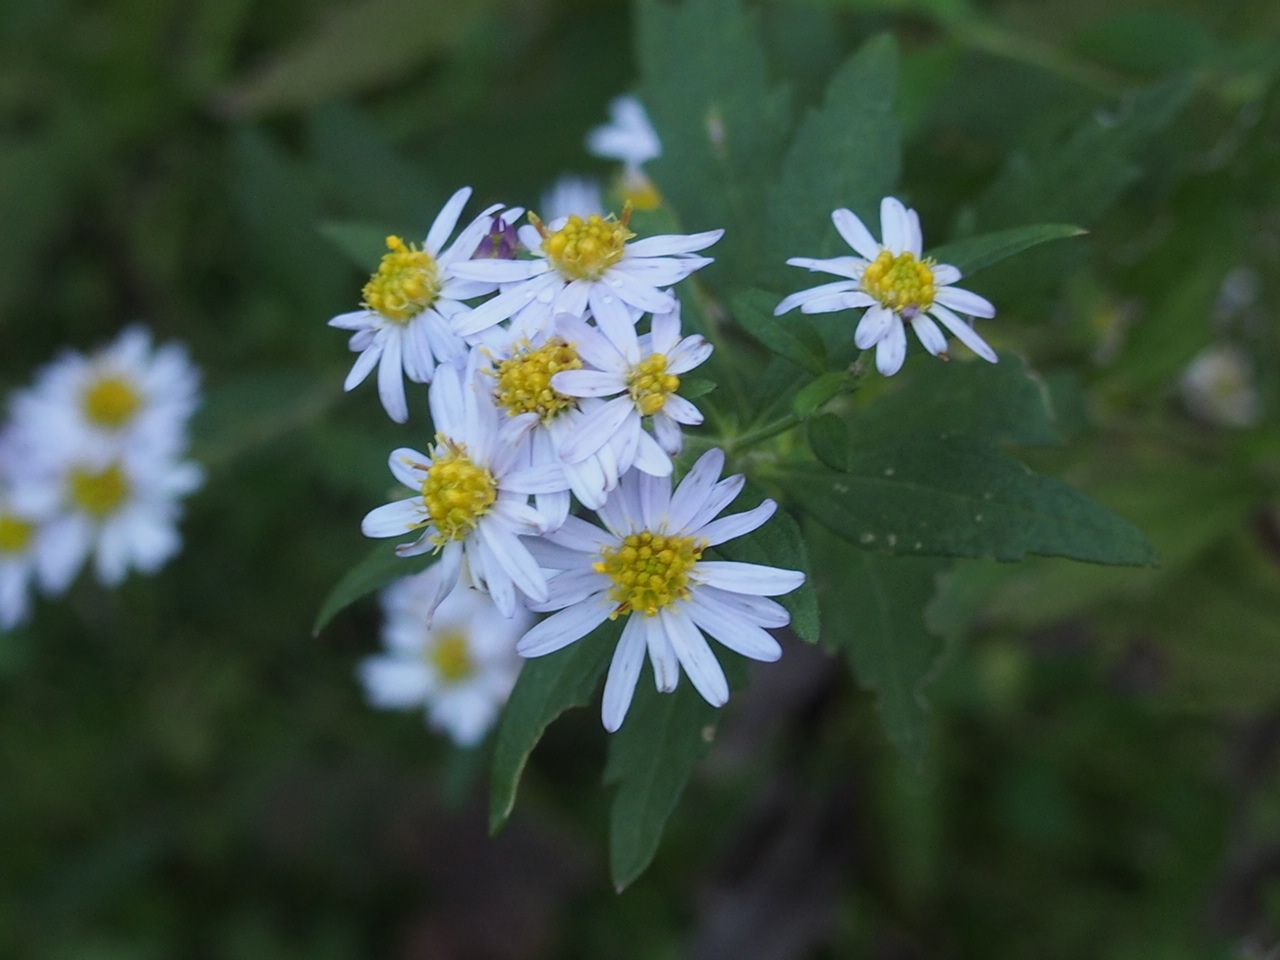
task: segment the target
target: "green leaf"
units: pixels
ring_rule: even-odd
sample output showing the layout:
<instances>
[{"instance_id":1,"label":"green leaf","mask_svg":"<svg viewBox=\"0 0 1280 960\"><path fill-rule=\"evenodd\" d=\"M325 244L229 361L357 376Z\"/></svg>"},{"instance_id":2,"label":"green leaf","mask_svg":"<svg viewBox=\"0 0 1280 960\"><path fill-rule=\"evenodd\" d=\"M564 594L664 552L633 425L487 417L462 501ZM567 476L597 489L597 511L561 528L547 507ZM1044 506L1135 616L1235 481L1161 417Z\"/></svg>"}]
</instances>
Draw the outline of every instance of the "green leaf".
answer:
<instances>
[{"instance_id":1,"label":"green leaf","mask_svg":"<svg viewBox=\"0 0 1280 960\"><path fill-rule=\"evenodd\" d=\"M518 785L529 756L551 721L569 708L586 704L591 698L612 657L624 620L607 620L593 632L555 653L526 661L504 711L494 747L490 805L490 830L495 833L506 822L514 806Z\"/></svg>"},{"instance_id":2,"label":"green leaf","mask_svg":"<svg viewBox=\"0 0 1280 960\"><path fill-rule=\"evenodd\" d=\"M801 571L806 574L806 582L794 592L776 598L792 615L791 629L802 639L815 644L821 635L817 600L813 584L805 542L798 523L783 509L779 509L771 519L750 534L717 545L715 549L718 554L730 560L760 564Z\"/></svg>"},{"instance_id":3,"label":"green leaf","mask_svg":"<svg viewBox=\"0 0 1280 960\"><path fill-rule=\"evenodd\" d=\"M847 371L833 371L823 375L802 389L793 400L792 408L796 415L804 419L808 418L829 401L840 394L850 392L857 388L857 380Z\"/></svg>"},{"instance_id":4,"label":"green leaf","mask_svg":"<svg viewBox=\"0 0 1280 960\"><path fill-rule=\"evenodd\" d=\"M1008 562L1032 553L1107 564L1140 565L1155 563L1154 550L1136 528L1101 505L1058 480L1037 475L989 445L958 435L943 435L934 439L908 437L870 450L850 452L847 472L838 472L816 464L792 466L777 475L795 502L835 533L867 549L900 554L990 557Z\"/></svg>"},{"instance_id":5,"label":"green leaf","mask_svg":"<svg viewBox=\"0 0 1280 960\"><path fill-rule=\"evenodd\" d=\"M617 785L610 821L610 863L613 882L620 893L651 864L665 827L697 761L705 755L713 741L719 711L705 702L686 678L672 693L661 693L656 690L647 666L640 679L625 724L610 739L605 782Z\"/></svg>"},{"instance_id":6,"label":"green leaf","mask_svg":"<svg viewBox=\"0 0 1280 960\"><path fill-rule=\"evenodd\" d=\"M844 651L860 686L874 692L887 736L917 770L922 765L928 720L922 689L935 670L943 644L926 626L924 613L936 591L936 580L949 561L931 557L892 557L855 550L833 535L815 526L810 531L810 542L822 573L819 584L827 645Z\"/></svg>"},{"instance_id":7,"label":"green leaf","mask_svg":"<svg viewBox=\"0 0 1280 960\"><path fill-rule=\"evenodd\" d=\"M732 301L734 318L740 326L761 343L778 355L798 365L816 376L827 371L828 366L825 349L821 339L805 315L795 312L782 317L775 316L773 312L778 302L777 298L761 290L748 290L734 296Z\"/></svg>"},{"instance_id":8,"label":"green leaf","mask_svg":"<svg viewBox=\"0 0 1280 960\"><path fill-rule=\"evenodd\" d=\"M728 289L749 287L757 277L759 265L770 257L768 225L760 210L767 186L775 180L789 125L789 93L770 84L756 16L748 13L740 0L691 0L675 5L658 0L641 0L637 7L637 55L642 75L640 95L663 142L663 154L649 165L650 174L689 232L725 227L733 241L714 251L718 262L703 273L711 284L724 277Z\"/></svg>"},{"instance_id":9,"label":"green leaf","mask_svg":"<svg viewBox=\"0 0 1280 960\"><path fill-rule=\"evenodd\" d=\"M913 365L910 378L895 391L878 397L866 410L857 410L853 419L852 437L858 447L869 448L909 434L932 437L942 433L961 433L986 442L1028 445L1055 445L1060 443L1046 386L1018 355L1004 354L997 365L978 360Z\"/></svg>"},{"instance_id":10,"label":"green leaf","mask_svg":"<svg viewBox=\"0 0 1280 960\"><path fill-rule=\"evenodd\" d=\"M421 572L434 563L438 555L432 552L406 558L395 554L396 542L387 542L376 545L361 562L347 572L329 593L322 605L312 629L313 636L318 635L332 620L335 615L356 601L403 577Z\"/></svg>"},{"instance_id":11,"label":"green leaf","mask_svg":"<svg viewBox=\"0 0 1280 960\"><path fill-rule=\"evenodd\" d=\"M848 426L844 420L833 414L823 414L811 419L807 425L807 436L810 447L818 459L824 464L834 470L843 471L847 465L850 442L850 434Z\"/></svg>"},{"instance_id":12,"label":"green leaf","mask_svg":"<svg viewBox=\"0 0 1280 960\"><path fill-rule=\"evenodd\" d=\"M765 285L795 285L804 275L784 263L789 256L825 258L850 252L831 221L832 210L846 206L865 219L877 211L881 198L892 192L898 182L901 160L900 126L896 111L898 60L896 46L891 37L882 36L868 42L839 68L829 83L822 108L805 116L783 161L779 186L770 192L767 208L773 242L770 261L764 266Z\"/></svg>"},{"instance_id":13,"label":"green leaf","mask_svg":"<svg viewBox=\"0 0 1280 960\"><path fill-rule=\"evenodd\" d=\"M319 232L339 250L353 266L372 273L377 269L382 256L387 252L386 238L394 232L383 225L354 221L336 221L330 220L319 223Z\"/></svg>"},{"instance_id":14,"label":"green leaf","mask_svg":"<svg viewBox=\"0 0 1280 960\"><path fill-rule=\"evenodd\" d=\"M197 440L191 456L210 469L219 469L246 451L274 442L283 436L320 420L342 393L334 384L316 379L312 373L273 373L250 375L222 383L207 392L204 404L196 416L192 433Z\"/></svg>"},{"instance_id":15,"label":"green leaf","mask_svg":"<svg viewBox=\"0 0 1280 960\"><path fill-rule=\"evenodd\" d=\"M704 396L715 390L717 386L716 382L703 378L686 378L682 377L679 391L679 395L684 398L690 400Z\"/></svg>"},{"instance_id":16,"label":"green leaf","mask_svg":"<svg viewBox=\"0 0 1280 960\"><path fill-rule=\"evenodd\" d=\"M953 265L967 276L1028 249L1050 241L1083 235L1088 231L1070 224L1040 224L1031 226L1012 228L969 238L928 251L928 256L938 263Z\"/></svg>"}]
</instances>

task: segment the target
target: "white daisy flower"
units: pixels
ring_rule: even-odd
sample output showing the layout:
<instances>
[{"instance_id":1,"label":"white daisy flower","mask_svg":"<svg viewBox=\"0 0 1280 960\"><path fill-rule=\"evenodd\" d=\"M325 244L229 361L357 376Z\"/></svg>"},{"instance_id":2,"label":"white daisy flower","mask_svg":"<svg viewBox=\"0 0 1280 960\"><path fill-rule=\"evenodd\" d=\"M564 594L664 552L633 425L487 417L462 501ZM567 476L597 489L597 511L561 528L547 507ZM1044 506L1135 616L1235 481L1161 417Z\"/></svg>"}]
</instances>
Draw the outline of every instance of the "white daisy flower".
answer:
<instances>
[{"instance_id":1,"label":"white daisy flower","mask_svg":"<svg viewBox=\"0 0 1280 960\"><path fill-rule=\"evenodd\" d=\"M29 588L38 568L38 558L43 554L44 528L42 518L14 503L7 489L7 483L0 477L0 630L9 630L26 620L29 613Z\"/></svg>"},{"instance_id":2,"label":"white daisy flower","mask_svg":"<svg viewBox=\"0 0 1280 960\"><path fill-rule=\"evenodd\" d=\"M1262 403L1254 383L1253 367L1244 351L1234 345L1218 344L1204 349L1183 372L1179 384L1184 402L1193 415L1208 424L1231 427L1246 428L1257 424L1262 414Z\"/></svg>"},{"instance_id":3,"label":"white daisy flower","mask_svg":"<svg viewBox=\"0 0 1280 960\"><path fill-rule=\"evenodd\" d=\"M111 588L122 582L131 567L145 573L155 572L182 549L177 524L181 514L181 499L198 489L204 480L200 466L165 454L127 450L110 457L86 451L84 457L67 460L54 475L19 475L13 486L14 501L30 504L35 512L49 516L41 530L42 543L35 560L43 587L56 594L66 589L91 554L98 581Z\"/></svg>"},{"instance_id":4,"label":"white daisy flower","mask_svg":"<svg viewBox=\"0 0 1280 960\"><path fill-rule=\"evenodd\" d=\"M678 395L680 377L709 358L713 346L701 336L680 337L679 309L654 316L650 333L638 337L630 325L620 327L616 341L581 323L561 327L591 368L560 372L551 378L551 387L565 395L580 397L613 397L577 422L560 447L561 459L573 464L609 445L613 448L621 472L633 466L645 473L661 477L672 473L671 457L681 452L683 439L680 425L699 425L704 417L692 403ZM653 436L643 428L645 418L650 418L654 429Z\"/></svg>"},{"instance_id":5,"label":"white daisy flower","mask_svg":"<svg viewBox=\"0 0 1280 960\"><path fill-rule=\"evenodd\" d=\"M527 502L530 495L566 489L563 471L557 465L523 466L519 449L499 442L499 421L488 386L479 386L474 363L464 374L447 365L440 366L428 396L437 440L429 455L404 447L391 452L389 464L397 480L416 491L414 496L376 508L364 517L361 530L369 537L396 537L412 531L422 531L418 541L396 547L401 556L417 555L433 549L440 552L438 589L431 605L433 610L458 581L465 562L470 583L491 593L503 615L512 616L516 605L515 589L534 600L546 599L546 579L518 536L542 533L547 520Z\"/></svg>"},{"instance_id":6,"label":"white daisy flower","mask_svg":"<svg viewBox=\"0 0 1280 960\"><path fill-rule=\"evenodd\" d=\"M605 530L574 517L533 545L542 564L552 570L547 601L529 605L536 611L558 611L528 631L517 644L517 651L528 658L549 654L585 636L606 619L627 616L605 683L602 717L605 728L615 732L624 721L647 650L659 691L675 690L682 666L699 693L714 706L724 705L730 695L727 680L703 633L752 660L775 661L781 654L780 644L763 628L782 627L791 621L787 610L767 597L794 591L805 579L801 572L748 563L702 560L704 550L757 529L772 516L777 504L767 499L752 511L714 519L738 494L745 480L740 474L720 481L724 452L715 448L702 456L672 494L669 478L656 478L634 471L626 474L599 514Z\"/></svg>"},{"instance_id":7,"label":"white daisy flower","mask_svg":"<svg viewBox=\"0 0 1280 960\"><path fill-rule=\"evenodd\" d=\"M662 152L661 142L640 100L632 95L616 97L609 105L610 122L588 132L586 143L587 151L597 157L617 160L623 164L623 171L617 186L622 197L641 210L654 210L661 204L661 195L643 169L643 164L660 156Z\"/></svg>"},{"instance_id":8,"label":"white daisy flower","mask_svg":"<svg viewBox=\"0 0 1280 960\"><path fill-rule=\"evenodd\" d=\"M104 457L126 448L158 455L178 455L186 444L186 424L198 402L199 375L183 346L171 343L153 349L150 332L139 325L125 329L114 342L88 356L70 350L42 369L32 387L16 392L12 402L15 443L33 463L46 468L70 456Z\"/></svg>"},{"instance_id":9,"label":"white daisy flower","mask_svg":"<svg viewBox=\"0 0 1280 960\"><path fill-rule=\"evenodd\" d=\"M499 443L525 449L529 466L554 464L564 471L565 488L561 490L537 495L536 504L550 528L558 527L569 512L571 491L585 507L598 509L624 470L610 448L568 463L561 459L561 448L566 438L599 403L564 394L553 387L551 381L559 372L583 368L583 360L574 341L561 330L562 318L553 331L533 337L512 337L505 343L480 350L490 361L483 374L492 378L494 403L500 415Z\"/></svg>"},{"instance_id":10,"label":"white daisy flower","mask_svg":"<svg viewBox=\"0 0 1280 960\"><path fill-rule=\"evenodd\" d=\"M693 254L715 243L725 231L715 230L693 235L662 235L630 242L636 235L628 228L630 208L618 219L593 214L586 218L577 215L545 225L535 216L519 230L520 240L535 258L531 260L476 260L452 266L453 274L464 279L503 285L503 291L459 320L454 329L460 336L471 337L511 317L520 331L544 329L554 317L565 315L584 318L588 311L602 329L609 331L633 324L645 313L664 313L674 309L675 297L665 290L713 260Z\"/></svg>"},{"instance_id":11,"label":"white daisy flower","mask_svg":"<svg viewBox=\"0 0 1280 960\"><path fill-rule=\"evenodd\" d=\"M849 278L794 293L780 302L774 312L778 316L798 306L807 314L867 308L855 331L854 340L859 349L876 348L876 365L883 375L893 375L902 367L906 353L905 323L910 323L923 346L932 354L946 359L947 341L935 319L977 355L990 362L997 362L997 355L958 313L981 318L995 317L995 307L982 296L951 286L962 277L959 269L922 258L922 235L917 214L892 197L882 199L880 212L884 243L877 242L860 219L848 209L836 209L831 216L838 232L859 256L846 256L823 260L799 257L786 260L788 264Z\"/></svg>"},{"instance_id":12,"label":"white daisy flower","mask_svg":"<svg viewBox=\"0 0 1280 960\"><path fill-rule=\"evenodd\" d=\"M542 196L542 215L549 221L555 221L576 214L581 217L588 217L593 214L601 215L605 213L602 195L599 183L593 179L564 173Z\"/></svg>"},{"instance_id":13,"label":"white daisy flower","mask_svg":"<svg viewBox=\"0 0 1280 960\"><path fill-rule=\"evenodd\" d=\"M489 596L457 584L432 611L431 605L439 593L442 571L438 565L392 584L381 594L385 617L381 634L387 653L365 659L357 671L372 705L395 709L425 708L431 727L445 732L462 747L478 745L493 724L516 682L523 660L514 652L515 641L528 629L533 615L519 607L510 618L502 614Z\"/></svg>"},{"instance_id":14,"label":"white daisy flower","mask_svg":"<svg viewBox=\"0 0 1280 960\"><path fill-rule=\"evenodd\" d=\"M468 310L463 301L493 292L494 283L456 278L449 269L456 261L469 259L493 227L493 214L503 208L498 204L487 209L466 226L450 246L445 247L472 192L470 187L463 187L450 198L433 223L420 250L396 236L386 238L389 251L363 289L363 309L334 316L328 325L352 331L348 347L359 354L343 385L350 392L377 366L379 395L385 410L395 422L407 422L408 411L403 378L420 383L430 382L437 361L463 365L468 348L451 329L455 318Z\"/></svg>"}]
</instances>

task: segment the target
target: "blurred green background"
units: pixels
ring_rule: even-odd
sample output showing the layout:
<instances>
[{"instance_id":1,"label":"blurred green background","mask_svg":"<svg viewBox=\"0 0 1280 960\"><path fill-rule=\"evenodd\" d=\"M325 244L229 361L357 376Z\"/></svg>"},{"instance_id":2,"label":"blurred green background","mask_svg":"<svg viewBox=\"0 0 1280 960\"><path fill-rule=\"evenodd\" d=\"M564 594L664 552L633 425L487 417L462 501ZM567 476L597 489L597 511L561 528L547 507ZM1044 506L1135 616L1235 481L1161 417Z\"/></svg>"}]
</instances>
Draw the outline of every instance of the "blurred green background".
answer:
<instances>
[{"instance_id":1,"label":"blurred green background","mask_svg":"<svg viewBox=\"0 0 1280 960\"><path fill-rule=\"evenodd\" d=\"M1025 354L1051 389L1067 445L1030 454L1036 469L1068 479L1143 528L1162 556L1160 569L1128 571L1049 561L955 565L927 605L941 657L928 691L934 718L923 770L906 764L884 738L875 703L841 661L794 642L731 703L715 749L696 774L651 870L621 897L609 885L604 841L610 796L600 783L605 741L594 708L563 717L535 754L513 821L495 840L485 834L483 757L455 754L415 717L366 708L352 668L377 647L377 606L366 600L314 638L309 627L328 589L367 550L358 519L388 496L387 451L408 441L380 412L370 384L345 396L346 341L324 321L353 306L385 232L419 236L454 188L474 185L478 201L531 205L560 172L612 173L582 152L582 137L637 77L628 4L593 0L384 0L315 4L284 0L12 0L0 5L0 391L18 388L64 345L88 350L134 320L188 344L206 380L194 451L209 480L188 505L184 553L160 574L109 593L86 579L0 643L0 956L49 960L638 957L1107 958L1273 957L1280 935L1280 460L1276 304L1280 299L1280 9L1270 0L1165 3L798 0L760 5L772 72L813 105L833 69L863 40L887 29L903 47L904 189L931 237L1008 225L983 212L984 198L1022 199L1023 222L1067 220L1092 230L1070 253L1020 256L973 283L1002 310L983 330L999 350ZM1226 341L1248 355L1262 412L1253 426L1232 429L1192 416L1177 387L1181 373L1202 348Z\"/></svg>"}]
</instances>

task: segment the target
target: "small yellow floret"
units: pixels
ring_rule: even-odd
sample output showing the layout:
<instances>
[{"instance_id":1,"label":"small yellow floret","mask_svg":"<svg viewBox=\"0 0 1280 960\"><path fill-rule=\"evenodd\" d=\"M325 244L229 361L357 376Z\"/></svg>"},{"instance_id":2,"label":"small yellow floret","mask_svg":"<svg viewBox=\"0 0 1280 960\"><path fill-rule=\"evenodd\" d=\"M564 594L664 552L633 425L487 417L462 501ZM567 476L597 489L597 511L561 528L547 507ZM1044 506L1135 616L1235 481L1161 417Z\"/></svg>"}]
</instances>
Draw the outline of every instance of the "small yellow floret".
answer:
<instances>
[{"instance_id":1,"label":"small yellow floret","mask_svg":"<svg viewBox=\"0 0 1280 960\"><path fill-rule=\"evenodd\" d=\"M629 393L642 415L653 415L664 409L669 395L676 392L680 386L679 376L667 373L668 359L664 354L653 354L631 369L629 377Z\"/></svg>"},{"instance_id":2,"label":"small yellow floret","mask_svg":"<svg viewBox=\"0 0 1280 960\"><path fill-rule=\"evenodd\" d=\"M465 537L491 508L497 499L497 484L491 471L474 463L468 456L464 445L445 440L435 448L433 455L434 461L422 486L422 495L431 520L439 530L439 535L432 539L436 546L442 546L447 542Z\"/></svg>"},{"instance_id":3,"label":"small yellow floret","mask_svg":"<svg viewBox=\"0 0 1280 960\"><path fill-rule=\"evenodd\" d=\"M592 566L595 571L609 575L613 582L609 597L619 605L611 615L611 619L628 612L637 612L651 617L657 615L660 609L679 599L686 599L691 595L688 586L689 574L701 557L707 542L688 536L669 536L646 531L626 536L621 546L602 549L599 561Z\"/></svg>"},{"instance_id":4,"label":"small yellow floret","mask_svg":"<svg viewBox=\"0 0 1280 960\"><path fill-rule=\"evenodd\" d=\"M912 316L932 305L935 295L935 283L932 260L919 260L910 251L895 255L885 248L866 269L862 278L863 290L887 308L901 314L908 311Z\"/></svg>"},{"instance_id":5,"label":"small yellow floret","mask_svg":"<svg viewBox=\"0 0 1280 960\"><path fill-rule=\"evenodd\" d=\"M529 412L537 413L542 420L549 420L568 408L576 406L577 398L561 394L551 386L551 379L557 372L580 369L583 364L574 346L559 338L553 338L541 348L526 349L499 363L497 370L497 401L512 417Z\"/></svg>"},{"instance_id":6,"label":"small yellow floret","mask_svg":"<svg viewBox=\"0 0 1280 960\"><path fill-rule=\"evenodd\" d=\"M631 208L628 204L620 220L593 214L585 221L578 215L571 215L563 228L548 235L540 222L533 214L530 218L544 235L542 248L551 262L564 277L571 280L582 279L599 280L608 268L623 258L625 243L636 235L628 229Z\"/></svg>"},{"instance_id":7,"label":"small yellow floret","mask_svg":"<svg viewBox=\"0 0 1280 960\"><path fill-rule=\"evenodd\" d=\"M74 468L70 473L71 495L76 505L95 517L101 519L115 512L129 495L129 482L121 465L115 464L100 472L94 472L82 467Z\"/></svg>"},{"instance_id":8,"label":"small yellow floret","mask_svg":"<svg viewBox=\"0 0 1280 960\"><path fill-rule=\"evenodd\" d=\"M466 638L462 635L450 634L439 639L429 653L429 660L446 683L456 683L470 677L475 671Z\"/></svg>"},{"instance_id":9,"label":"small yellow floret","mask_svg":"<svg viewBox=\"0 0 1280 960\"><path fill-rule=\"evenodd\" d=\"M34 532L34 525L9 514L0 514L0 554L20 552L26 548Z\"/></svg>"},{"instance_id":10,"label":"small yellow floret","mask_svg":"<svg viewBox=\"0 0 1280 960\"><path fill-rule=\"evenodd\" d=\"M117 376L100 378L86 390L82 399L85 416L91 422L106 429L116 429L125 425L134 415L142 403L142 396L127 379Z\"/></svg>"},{"instance_id":11,"label":"small yellow floret","mask_svg":"<svg viewBox=\"0 0 1280 960\"><path fill-rule=\"evenodd\" d=\"M383 256L379 268L362 289L363 306L396 323L404 324L435 302L441 287L437 263L430 253L406 245L399 236L390 236L385 240L390 251Z\"/></svg>"},{"instance_id":12,"label":"small yellow floret","mask_svg":"<svg viewBox=\"0 0 1280 960\"><path fill-rule=\"evenodd\" d=\"M641 171L628 171L621 176L618 182L618 190L624 200L635 209L643 211L652 211L657 209L661 206L663 198L655 184Z\"/></svg>"}]
</instances>

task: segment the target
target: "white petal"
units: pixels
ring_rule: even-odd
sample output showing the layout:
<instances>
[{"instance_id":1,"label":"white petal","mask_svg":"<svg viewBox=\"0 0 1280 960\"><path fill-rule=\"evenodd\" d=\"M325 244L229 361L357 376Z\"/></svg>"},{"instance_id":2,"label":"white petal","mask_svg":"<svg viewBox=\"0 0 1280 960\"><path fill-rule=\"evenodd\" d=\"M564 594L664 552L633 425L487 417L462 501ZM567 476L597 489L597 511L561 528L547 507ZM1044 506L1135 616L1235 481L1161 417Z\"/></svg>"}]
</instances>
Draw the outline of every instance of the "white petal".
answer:
<instances>
[{"instance_id":1,"label":"white petal","mask_svg":"<svg viewBox=\"0 0 1280 960\"><path fill-rule=\"evenodd\" d=\"M708 359L714 349L712 344L698 334L681 340L667 355L668 359L667 373L679 375L697 367ZM655 331L654 339L656 344L658 338ZM665 352L660 350L655 347L655 352Z\"/></svg>"},{"instance_id":2,"label":"white petal","mask_svg":"<svg viewBox=\"0 0 1280 960\"><path fill-rule=\"evenodd\" d=\"M953 284L963 277L959 269L951 265L943 264L935 264L932 268L935 287Z\"/></svg>"},{"instance_id":3,"label":"white petal","mask_svg":"<svg viewBox=\"0 0 1280 960\"><path fill-rule=\"evenodd\" d=\"M433 256L437 256L457 224L462 211L472 192L471 187L463 187L455 192L447 202L435 219L424 242L424 248Z\"/></svg>"},{"instance_id":4,"label":"white petal","mask_svg":"<svg viewBox=\"0 0 1280 960\"><path fill-rule=\"evenodd\" d=\"M674 467L672 460L647 431L642 429L637 432L637 443L633 466L645 475L656 477L669 477Z\"/></svg>"},{"instance_id":5,"label":"white petal","mask_svg":"<svg viewBox=\"0 0 1280 960\"><path fill-rule=\"evenodd\" d=\"M824 272L847 278L848 280L859 281L863 275L868 264L866 259L847 255L833 258L819 258L797 257L788 258L787 264L807 269L813 272Z\"/></svg>"},{"instance_id":6,"label":"white petal","mask_svg":"<svg viewBox=\"0 0 1280 960\"><path fill-rule=\"evenodd\" d=\"M409 417L404 385L401 353L402 347L400 330L390 332L384 343L383 351L378 367L378 391L385 410L394 422L405 423Z\"/></svg>"},{"instance_id":7,"label":"white petal","mask_svg":"<svg viewBox=\"0 0 1280 960\"><path fill-rule=\"evenodd\" d=\"M642 666L646 647L644 628L635 615L629 618L616 647L609 669L603 693L602 712L603 725L610 733L620 728L630 705Z\"/></svg>"},{"instance_id":8,"label":"white petal","mask_svg":"<svg viewBox=\"0 0 1280 960\"><path fill-rule=\"evenodd\" d=\"M785 626L791 622L790 612L778 602L763 596L727 592L707 585L703 585L692 594L695 598L712 600L732 612L735 617L748 620L758 626L769 628L776 628Z\"/></svg>"},{"instance_id":9,"label":"white petal","mask_svg":"<svg viewBox=\"0 0 1280 960\"><path fill-rule=\"evenodd\" d=\"M855 345L862 350L868 349L880 342L896 322L896 315L890 310L880 305L876 305L868 309L859 322L855 330L854 337Z\"/></svg>"},{"instance_id":10,"label":"white petal","mask_svg":"<svg viewBox=\"0 0 1280 960\"><path fill-rule=\"evenodd\" d=\"M802 572L756 564L731 561L703 561L696 564L692 576L696 581L731 592L767 596L774 596L788 593L803 584L805 577Z\"/></svg>"},{"instance_id":11,"label":"white petal","mask_svg":"<svg viewBox=\"0 0 1280 960\"><path fill-rule=\"evenodd\" d=\"M991 318L995 316L995 307L986 299L969 291L953 287L939 287L935 294L935 303L940 303L960 313L981 318Z\"/></svg>"},{"instance_id":12,"label":"white petal","mask_svg":"<svg viewBox=\"0 0 1280 960\"><path fill-rule=\"evenodd\" d=\"M766 499L753 510L720 518L709 523L697 531L697 536L707 541L709 546L714 546L753 531L763 525L776 512L777 504L771 499Z\"/></svg>"},{"instance_id":13,"label":"white petal","mask_svg":"<svg viewBox=\"0 0 1280 960\"><path fill-rule=\"evenodd\" d=\"M776 638L757 625L738 615L736 611L697 590L683 607L696 625L733 651L754 660L772 662L780 658L782 649Z\"/></svg>"},{"instance_id":14,"label":"white petal","mask_svg":"<svg viewBox=\"0 0 1280 960\"><path fill-rule=\"evenodd\" d=\"M877 368L884 376L891 376L900 370L905 359L907 343L903 324L897 321L894 314L895 322L891 323L885 335L876 345L876 362Z\"/></svg>"},{"instance_id":15,"label":"white petal","mask_svg":"<svg viewBox=\"0 0 1280 960\"><path fill-rule=\"evenodd\" d=\"M906 209L902 203L893 197L886 197L881 200L880 212L883 246L895 254L900 254L906 250L910 235L910 226Z\"/></svg>"},{"instance_id":16,"label":"white petal","mask_svg":"<svg viewBox=\"0 0 1280 960\"><path fill-rule=\"evenodd\" d=\"M846 208L834 210L832 217L833 222L841 236L859 255L869 261L874 261L881 251L881 245L874 238L859 217Z\"/></svg>"},{"instance_id":17,"label":"white petal","mask_svg":"<svg viewBox=\"0 0 1280 960\"><path fill-rule=\"evenodd\" d=\"M723 228L691 235L663 235L646 238L629 243L626 249L631 257L645 257L668 256L698 252L716 243L724 234Z\"/></svg>"},{"instance_id":18,"label":"white petal","mask_svg":"<svg viewBox=\"0 0 1280 960\"><path fill-rule=\"evenodd\" d=\"M399 482L412 489L420 490L425 480L431 463L430 458L411 448L398 448L391 453L388 461L392 473Z\"/></svg>"},{"instance_id":19,"label":"white petal","mask_svg":"<svg viewBox=\"0 0 1280 960\"><path fill-rule=\"evenodd\" d=\"M629 395L613 399L598 407L579 421L566 437L560 448L560 458L571 463L581 461L595 453L617 435L629 418L635 418L637 429L639 425L639 415Z\"/></svg>"},{"instance_id":20,"label":"white petal","mask_svg":"<svg viewBox=\"0 0 1280 960\"><path fill-rule=\"evenodd\" d=\"M973 329L967 322L936 302L929 311L958 339L980 357L992 363L998 362L998 357L995 352Z\"/></svg>"},{"instance_id":21,"label":"white petal","mask_svg":"<svg viewBox=\"0 0 1280 960\"><path fill-rule=\"evenodd\" d=\"M552 615L533 627L517 642L516 650L523 657L537 657L552 653L585 636L606 620L616 605L602 594L596 600L588 600L568 607Z\"/></svg>"},{"instance_id":22,"label":"white petal","mask_svg":"<svg viewBox=\"0 0 1280 960\"><path fill-rule=\"evenodd\" d=\"M707 702L716 707L723 705L729 699L729 687L722 668L701 632L683 609L683 605L663 607L659 612L666 633L690 681Z\"/></svg>"},{"instance_id":23,"label":"white petal","mask_svg":"<svg viewBox=\"0 0 1280 960\"><path fill-rule=\"evenodd\" d=\"M381 341L375 337L374 341L358 356L344 382L343 391L349 391L362 382L372 370L382 355L383 345Z\"/></svg>"},{"instance_id":24,"label":"white petal","mask_svg":"<svg viewBox=\"0 0 1280 960\"><path fill-rule=\"evenodd\" d=\"M605 397L614 395L627 390L627 383L616 373L582 369L557 372L551 379L551 386L556 390L568 396L585 397Z\"/></svg>"},{"instance_id":25,"label":"white petal","mask_svg":"<svg viewBox=\"0 0 1280 960\"><path fill-rule=\"evenodd\" d=\"M518 537L500 524L491 520L478 524L477 531L479 537L495 556L502 570L506 572L517 587L527 596L536 601L547 598L547 585L544 577L533 558ZM504 610L506 616L511 614Z\"/></svg>"},{"instance_id":26,"label":"white petal","mask_svg":"<svg viewBox=\"0 0 1280 960\"><path fill-rule=\"evenodd\" d=\"M660 618L637 614L632 614L632 619L643 623L651 665L654 673L656 687L660 692L669 693L677 688L680 676L679 659Z\"/></svg>"},{"instance_id":27,"label":"white petal","mask_svg":"<svg viewBox=\"0 0 1280 960\"><path fill-rule=\"evenodd\" d=\"M947 341L945 336L934 321L927 314L919 314L911 320L912 327L918 338L928 352L934 355L945 354L947 349Z\"/></svg>"},{"instance_id":28,"label":"white petal","mask_svg":"<svg viewBox=\"0 0 1280 960\"><path fill-rule=\"evenodd\" d=\"M774 316L780 316L797 307L804 307L815 300L825 307L815 312L832 312L845 308L841 305L828 300L831 296L859 290L860 282L851 280L842 280L799 291L784 298L774 309ZM826 306L827 302L833 305Z\"/></svg>"},{"instance_id":29,"label":"white petal","mask_svg":"<svg viewBox=\"0 0 1280 960\"><path fill-rule=\"evenodd\" d=\"M702 423L704 418L701 412L693 403L677 394L672 394L667 397L662 413L674 421L687 425L698 425Z\"/></svg>"},{"instance_id":30,"label":"white petal","mask_svg":"<svg viewBox=\"0 0 1280 960\"><path fill-rule=\"evenodd\" d=\"M713 448L700 457L680 483L672 496L668 517L668 529L672 534L690 529L689 522L704 506L711 495L718 481L725 462L724 452L719 448Z\"/></svg>"}]
</instances>

